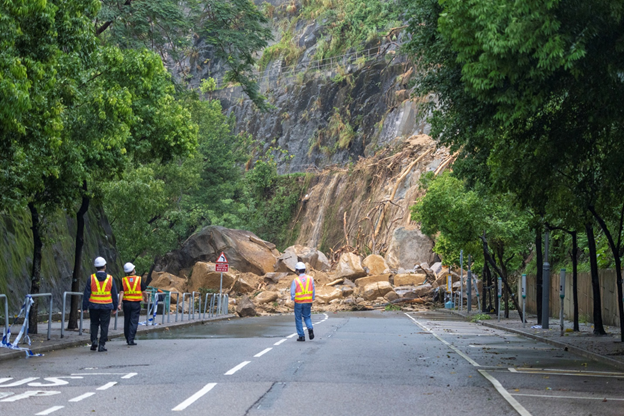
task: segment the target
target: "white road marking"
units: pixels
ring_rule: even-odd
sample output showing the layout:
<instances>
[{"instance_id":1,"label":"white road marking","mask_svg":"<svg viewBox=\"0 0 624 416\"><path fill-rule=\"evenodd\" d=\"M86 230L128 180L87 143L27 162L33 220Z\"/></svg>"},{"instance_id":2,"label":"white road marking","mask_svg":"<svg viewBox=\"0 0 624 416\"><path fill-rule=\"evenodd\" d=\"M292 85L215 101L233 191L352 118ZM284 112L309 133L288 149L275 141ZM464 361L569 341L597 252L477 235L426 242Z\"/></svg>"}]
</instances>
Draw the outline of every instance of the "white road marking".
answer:
<instances>
[{"instance_id":1,"label":"white road marking","mask_svg":"<svg viewBox=\"0 0 624 416\"><path fill-rule=\"evenodd\" d=\"M95 375L97 376L102 375L127 375L128 373L73 373L70 375L75 376L76 376ZM133 374L134 373L129 373L131 374ZM135 372L134 374L136 374Z\"/></svg>"},{"instance_id":2,"label":"white road marking","mask_svg":"<svg viewBox=\"0 0 624 416\"><path fill-rule=\"evenodd\" d=\"M255 357L257 357L255 358L260 357L265 354L271 350L273 349L271 348L266 348L266 349L255 355L253 356Z\"/></svg>"},{"instance_id":3,"label":"white road marking","mask_svg":"<svg viewBox=\"0 0 624 416\"><path fill-rule=\"evenodd\" d=\"M177 406L172 409L172 411L182 411L196 401L215 387L218 383L209 383L200 390L181 403Z\"/></svg>"},{"instance_id":4,"label":"white road marking","mask_svg":"<svg viewBox=\"0 0 624 416\"><path fill-rule=\"evenodd\" d=\"M274 344L275 346L276 344L276 346L281 344L285 342L286 340L287 342L287 339L283 339L279 341Z\"/></svg>"},{"instance_id":5,"label":"white road marking","mask_svg":"<svg viewBox=\"0 0 624 416\"><path fill-rule=\"evenodd\" d=\"M78 402L83 400L96 394L92 392L91 392L81 395L69 400L69 402Z\"/></svg>"},{"instance_id":6,"label":"white road marking","mask_svg":"<svg viewBox=\"0 0 624 416\"><path fill-rule=\"evenodd\" d=\"M0 392L0 399L2 399L10 396L14 394L13 392Z\"/></svg>"},{"instance_id":7,"label":"white road marking","mask_svg":"<svg viewBox=\"0 0 624 416\"><path fill-rule=\"evenodd\" d=\"M96 389L97 390L106 390L113 386L117 384L117 382L110 382Z\"/></svg>"},{"instance_id":8,"label":"white road marking","mask_svg":"<svg viewBox=\"0 0 624 416\"><path fill-rule=\"evenodd\" d=\"M130 373L126 374L127 375L120 377L123 379L129 379L137 375L139 373Z\"/></svg>"},{"instance_id":9,"label":"white road marking","mask_svg":"<svg viewBox=\"0 0 624 416\"><path fill-rule=\"evenodd\" d=\"M38 382L36 383L29 383L28 385L32 387L54 387L59 386L66 385L70 382L61 379L65 378L70 379L81 379L84 377L76 376L68 376L66 377L51 377L45 378L43 379L49 382L51 382L46 384Z\"/></svg>"},{"instance_id":10,"label":"white road marking","mask_svg":"<svg viewBox=\"0 0 624 416\"><path fill-rule=\"evenodd\" d=\"M41 396L50 396L62 393L58 391L27 391L23 393L16 395L0 400L2 402L13 402L30 397Z\"/></svg>"},{"instance_id":11,"label":"white road marking","mask_svg":"<svg viewBox=\"0 0 624 416\"><path fill-rule=\"evenodd\" d=\"M22 385L33 381L39 379L39 377L29 377L31 378L27 378L8 384L0 385L0 387L4 388L5 387L14 387ZM12 378L2 378L4 379L0 379L0 383L4 383L3 382L12 380Z\"/></svg>"},{"instance_id":12,"label":"white road marking","mask_svg":"<svg viewBox=\"0 0 624 416\"><path fill-rule=\"evenodd\" d=\"M522 350L542 350L547 351L558 350L561 348L547 347L532 347L508 345L491 345L493 346L485 345L469 345L469 347L473 348L496 349L510 349L517 350L515 349Z\"/></svg>"},{"instance_id":13,"label":"white road marking","mask_svg":"<svg viewBox=\"0 0 624 416\"><path fill-rule=\"evenodd\" d=\"M487 371L483 370L478 370L496 389L507 402L522 416L531 416L531 414L517 401L513 398L507 390L503 387L499 381L490 375Z\"/></svg>"},{"instance_id":14,"label":"white road marking","mask_svg":"<svg viewBox=\"0 0 624 416\"><path fill-rule=\"evenodd\" d=\"M587 376L594 376L609 377L607 376L623 377L624 373L620 372L608 372L585 370L567 370L559 369L537 368L530 368L520 367L514 369L518 372L524 372L533 373L538 372L541 374L549 373L548 374L572 375Z\"/></svg>"},{"instance_id":15,"label":"white road marking","mask_svg":"<svg viewBox=\"0 0 624 416\"><path fill-rule=\"evenodd\" d=\"M479 364L467 355L457 348L436 334L431 330L406 313L404 314L411 319L420 327L426 331L430 333L440 341L446 345L463 358L471 364L476 367L480 367L480 364Z\"/></svg>"},{"instance_id":16,"label":"white road marking","mask_svg":"<svg viewBox=\"0 0 624 416\"><path fill-rule=\"evenodd\" d=\"M545 398L568 399L594 400L609 401L624 401L624 398L613 398L599 397L577 396L563 396L547 395L525 394L515 393L511 396L519 396L530 397Z\"/></svg>"},{"instance_id":17,"label":"white road marking","mask_svg":"<svg viewBox=\"0 0 624 416\"><path fill-rule=\"evenodd\" d=\"M224 375L232 375L245 366L251 362L252 361L245 361L226 372Z\"/></svg>"},{"instance_id":18,"label":"white road marking","mask_svg":"<svg viewBox=\"0 0 624 416\"><path fill-rule=\"evenodd\" d=\"M294 337L298 335L299 334L296 333L292 334L286 337L286 338L290 338Z\"/></svg>"},{"instance_id":19,"label":"white road marking","mask_svg":"<svg viewBox=\"0 0 624 416\"><path fill-rule=\"evenodd\" d=\"M36 414L36 416L43 416L48 415L54 412L63 408L65 407L63 406L54 406L50 408Z\"/></svg>"}]
</instances>

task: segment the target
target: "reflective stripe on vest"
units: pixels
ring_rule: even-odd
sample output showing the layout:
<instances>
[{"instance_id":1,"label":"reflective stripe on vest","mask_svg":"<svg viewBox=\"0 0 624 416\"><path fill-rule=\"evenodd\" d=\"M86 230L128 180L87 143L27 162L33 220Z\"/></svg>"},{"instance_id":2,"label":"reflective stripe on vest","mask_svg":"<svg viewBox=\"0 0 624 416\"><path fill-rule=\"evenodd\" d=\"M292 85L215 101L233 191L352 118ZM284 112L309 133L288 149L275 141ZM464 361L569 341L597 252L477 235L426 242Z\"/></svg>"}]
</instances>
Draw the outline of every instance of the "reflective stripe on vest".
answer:
<instances>
[{"instance_id":1,"label":"reflective stripe on vest","mask_svg":"<svg viewBox=\"0 0 624 416\"><path fill-rule=\"evenodd\" d=\"M312 279L308 276L304 276L305 288L302 281L300 277L295 278L296 285L295 292L295 303L309 303L313 302L313 291L311 287L310 288Z\"/></svg>"},{"instance_id":2,"label":"reflective stripe on vest","mask_svg":"<svg viewBox=\"0 0 624 416\"><path fill-rule=\"evenodd\" d=\"M91 275L91 295L89 299L89 302L97 304L112 304L112 297L111 293L112 287L112 276L108 274L106 278L103 282L99 282L95 274Z\"/></svg>"},{"instance_id":3,"label":"reflective stripe on vest","mask_svg":"<svg viewBox=\"0 0 624 416\"><path fill-rule=\"evenodd\" d=\"M123 300L125 301L142 301L141 282L141 276L127 276L122 279L123 291L124 291Z\"/></svg>"}]
</instances>

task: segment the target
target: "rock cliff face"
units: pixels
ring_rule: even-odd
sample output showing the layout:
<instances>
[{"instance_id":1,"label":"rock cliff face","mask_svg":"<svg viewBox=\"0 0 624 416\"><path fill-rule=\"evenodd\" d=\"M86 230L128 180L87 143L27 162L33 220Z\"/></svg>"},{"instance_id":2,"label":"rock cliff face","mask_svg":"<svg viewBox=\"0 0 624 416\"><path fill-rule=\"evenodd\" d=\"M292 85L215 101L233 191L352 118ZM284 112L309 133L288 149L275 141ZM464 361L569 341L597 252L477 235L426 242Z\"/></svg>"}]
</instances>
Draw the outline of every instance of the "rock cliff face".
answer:
<instances>
[{"instance_id":1,"label":"rock cliff face","mask_svg":"<svg viewBox=\"0 0 624 416\"><path fill-rule=\"evenodd\" d=\"M214 92L211 97L221 99L225 111L236 116L236 131L251 134L260 144L260 153L266 152L272 147L278 146L289 153L277 155L279 173L309 171L335 164L342 165L357 161L359 157L372 155L384 145L397 142L418 133L428 133L428 125L418 121L416 100L409 97L408 83L414 70L413 65L400 55L398 49L402 37L390 39L382 37L363 46L364 52L347 51L346 55L320 61L314 58L320 43L326 42L326 29L321 21L304 19L296 13L274 17L273 28L276 43L281 41L285 33L279 28L291 23L292 28L290 46L296 50L299 57L293 64L276 57L259 74L261 90L275 108L267 113L259 112L239 87L227 87ZM197 40L198 55L190 62L191 85L198 86L201 80L211 76L219 80L225 71L223 65L213 59L212 51ZM269 1L278 11L295 4L300 9L301 4L288 0Z\"/></svg>"},{"instance_id":2,"label":"rock cliff face","mask_svg":"<svg viewBox=\"0 0 624 416\"><path fill-rule=\"evenodd\" d=\"M24 297L30 291L30 277L32 265L32 239L30 215L25 211L0 216L0 293L8 294L10 311L12 314L22 305ZM44 240L42 267L42 281L40 291L54 293L54 310L60 310L62 306L62 292L70 290L75 248L74 243L76 228L74 217L59 217L50 218L47 227L46 239L55 243L49 244ZM116 248L111 228L102 210L92 207L85 218L85 241L82 265L82 286L93 269L92 265L93 259L97 256L104 256L108 263L108 272L118 278L123 269ZM47 302L41 301L39 311L47 309Z\"/></svg>"}]
</instances>

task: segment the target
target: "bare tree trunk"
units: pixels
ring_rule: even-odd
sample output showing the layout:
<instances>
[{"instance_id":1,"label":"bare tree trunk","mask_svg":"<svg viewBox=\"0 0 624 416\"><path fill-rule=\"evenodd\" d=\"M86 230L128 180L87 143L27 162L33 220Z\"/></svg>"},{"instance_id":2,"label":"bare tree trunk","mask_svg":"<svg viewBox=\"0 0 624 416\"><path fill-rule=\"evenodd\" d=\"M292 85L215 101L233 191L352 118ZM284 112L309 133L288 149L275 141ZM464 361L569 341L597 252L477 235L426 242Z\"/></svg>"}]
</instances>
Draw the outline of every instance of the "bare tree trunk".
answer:
<instances>
[{"instance_id":1,"label":"bare tree trunk","mask_svg":"<svg viewBox=\"0 0 624 416\"><path fill-rule=\"evenodd\" d=\"M30 294L38 294L40 290L42 251L43 244L40 233L40 226L41 226L39 213L34 203L30 202L28 206L31 213L33 241L33 261L31 277L31 283ZM29 323L29 334L37 334L38 302L36 299L30 310Z\"/></svg>"},{"instance_id":2,"label":"bare tree trunk","mask_svg":"<svg viewBox=\"0 0 624 416\"><path fill-rule=\"evenodd\" d=\"M624 205L622 211L620 218L620 226L618 230L618 239L617 243L614 241L613 236L603 218L597 214L596 210L590 206L590 210L604 232L608 240L614 259L615 263L618 300L618 308L620 320L621 341L624 342L624 309L623 304L622 281L621 258L620 250L621 242L622 222L624 219Z\"/></svg>"},{"instance_id":3,"label":"bare tree trunk","mask_svg":"<svg viewBox=\"0 0 624 416\"><path fill-rule=\"evenodd\" d=\"M536 247L536 265L537 269L536 274L536 288L537 320L537 324L541 326L542 316L542 296L543 286L542 288L543 280L543 264L542 241L542 231L541 227L537 227L535 231L536 233L535 245Z\"/></svg>"},{"instance_id":4,"label":"bare tree trunk","mask_svg":"<svg viewBox=\"0 0 624 416\"><path fill-rule=\"evenodd\" d=\"M482 308L482 313L486 313L487 311L486 298L486 293L488 284L487 283L489 280L489 269L487 265L488 264L484 262L483 274L482 279L482 300L481 304Z\"/></svg>"},{"instance_id":5,"label":"bare tree trunk","mask_svg":"<svg viewBox=\"0 0 624 416\"><path fill-rule=\"evenodd\" d=\"M84 216L87 212L89 208L90 199L87 194L87 182L84 180L82 187L83 191L82 198L82 202L80 207L76 214L77 225L76 234L74 265L71 286L71 292L80 292L80 277L82 258L84 243L84 231L85 225ZM69 320L67 329L76 329L78 326L78 309L80 302L80 298L77 296L72 296Z\"/></svg>"},{"instance_id":6,"label":"bare tree trunk","mask_svg":"<svg viewBox=\"0 0 624 416\"><path fill-rule=\"evenodd\" d=\"M572 235L572 254L573 276L573 309L574 331L580 331L579 326L578 296L578 248L577 233L578 232L574 231L570 234Z\"/></svg>"},{"instance_id":7,"label":"bare tree trunk","mask_svg":"<svg viewBox=\"0 0 624 416\"><path fill-rule=\"evenodd\" d=\"M594 332L597 335L606 335L603 324L601 311L602 311L597 261L596 254L596 247L593 227L590 223L586 223L585 227L587 235L590 259L591 276L593 295Z\"/></svg>"}]
</instances>

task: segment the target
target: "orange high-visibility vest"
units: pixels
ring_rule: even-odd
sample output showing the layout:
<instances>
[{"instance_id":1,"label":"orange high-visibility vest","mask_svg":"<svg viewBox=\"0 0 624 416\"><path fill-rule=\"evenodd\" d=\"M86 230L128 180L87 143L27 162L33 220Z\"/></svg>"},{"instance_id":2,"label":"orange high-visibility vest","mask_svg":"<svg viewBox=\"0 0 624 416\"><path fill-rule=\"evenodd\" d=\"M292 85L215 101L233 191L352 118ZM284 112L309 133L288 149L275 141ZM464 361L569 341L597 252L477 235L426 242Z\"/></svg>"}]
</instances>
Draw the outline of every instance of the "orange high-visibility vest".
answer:
<instances>
[{"instance_id":1,"label":"orange high-visibility vest","mask_svg":"<svg viewBox=\"0 0 624 416\"><path fill-rule=\"evenodd\" d=\"M122 280L123 289L124 293L123 298L124 301L133 301L138 302L142 301L141 280L141 276L125 276Z\"/></svg>"},{"instance_id":2,"label":"orange high-visibility vest","mask_svg":"<svg viewBox=\"0 0 624 416\"><path fill-rule=\"evenodd\" d=\"M111 293L112 287L112 276L108 274L106 278L103 282L99 282L95 274L91 275L91 294L88 302L99 304L108 304L112 303L112 297Z\"/></svg>"},{"instance_id":3,"label":"orange high-visibility vest","mask_svg":"<svg viewBox=\"0 0 624 416\"><path fill-rule=\"evenodd\" d=\"M295 278L296 285L295 290L295 303L313 303L313 292L312 279L305 274L303 277L303 283L300 277Z\"/></svg>"}]
</instances>

